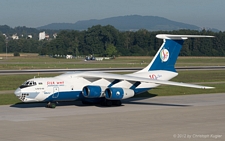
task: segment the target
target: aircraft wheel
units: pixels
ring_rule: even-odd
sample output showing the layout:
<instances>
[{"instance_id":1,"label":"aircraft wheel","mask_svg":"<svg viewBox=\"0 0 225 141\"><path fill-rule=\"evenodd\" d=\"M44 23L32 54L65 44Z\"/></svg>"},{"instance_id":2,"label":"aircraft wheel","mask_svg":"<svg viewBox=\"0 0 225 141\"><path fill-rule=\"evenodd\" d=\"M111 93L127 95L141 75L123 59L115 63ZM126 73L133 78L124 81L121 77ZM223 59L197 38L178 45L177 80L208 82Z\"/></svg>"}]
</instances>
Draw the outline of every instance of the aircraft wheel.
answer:
<instances>
[{"instance_id":1,"label":"aircraft wheel","mask_svg":"<svg viewBox=\"0 0 225 141\"><path fill-rule=\"evenodd\" d=\"M51 103L50 108L56 108L56 104L55 103Z\"/></svg>"},{"instance_id":2,"label":"aircraft wheel","mask_svg":"<svg viewBox=\"0 0 225 141\"><path fill-rule=\"evenodd\" d=\"M45 106L48 108L56 108L56 103L52 103L50 102Z\"/></svg>"},{"instance_id":3,"label":"aircraft wheel","mask_svg":"<svg viewBox=\"0 0 225 141\"><path fill-rule=\"evenodd\" d=\"M86 105L88 103L85 101L81 101L83 105Z\"/></svg>"},{"instance_id":4,"label":"aircraft wheel","mask_svg":"<svg viewBox=\"0 0 225 141\"><path fill-rule=\"evenodd\" d=\"M113 105L120 106L121 106L122 102L119 100L115 100L114 102L113 100Z\"/></svg>"},{"instance_id":5,"label":"aircraft wheel","mask_svg":"<svg viewBox=\"0 0 225 141\"><path fill-rule=\"evenodd\" d=\"M111 100L107 100L106 102L106 106L111 107L112 105L112 101Z\"/></svg>"},{"instance_id":6,"label":"aircraft wheel","mask_svg":"<svg viewBox=\"0 0 225 141\"><path fill-rule=\"evenodd\" d=\"M91 103L86 101L81 101L83 105L91 105Z\"/></svg>"}]
</instances>

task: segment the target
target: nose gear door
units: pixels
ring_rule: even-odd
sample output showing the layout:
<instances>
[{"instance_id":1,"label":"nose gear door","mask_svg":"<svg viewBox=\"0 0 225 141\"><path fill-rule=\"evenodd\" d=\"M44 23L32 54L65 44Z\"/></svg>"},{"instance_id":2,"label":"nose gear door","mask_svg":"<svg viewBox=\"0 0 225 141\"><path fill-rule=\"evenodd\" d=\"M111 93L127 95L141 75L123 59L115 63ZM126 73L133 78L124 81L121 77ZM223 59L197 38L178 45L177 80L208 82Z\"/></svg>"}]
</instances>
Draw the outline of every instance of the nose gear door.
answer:
<instances>
[{"instance_id":1,"label":"nose gear door","mask_svg":"<svg viewBox=\"0 0 225 141\"><path fill-rule=\"evenodd\" d=\"M58 98L59 94L59 87L53 87L53 94L52 98Z\"/></svg>"}]
</instances>

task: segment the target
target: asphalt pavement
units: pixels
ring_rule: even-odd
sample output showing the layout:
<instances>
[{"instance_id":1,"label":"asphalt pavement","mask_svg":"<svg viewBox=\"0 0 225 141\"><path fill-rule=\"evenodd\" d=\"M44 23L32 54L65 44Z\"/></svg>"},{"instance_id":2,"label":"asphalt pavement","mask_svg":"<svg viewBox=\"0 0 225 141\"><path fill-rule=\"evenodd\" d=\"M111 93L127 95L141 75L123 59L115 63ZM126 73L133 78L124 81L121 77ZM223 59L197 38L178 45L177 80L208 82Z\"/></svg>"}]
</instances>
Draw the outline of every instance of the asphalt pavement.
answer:
<instances>
[{"instance_id":1,"label":"asphalt pavement","mask_svg":"<svg viewBox=\"0 0 225 141\"><path fill-rule=\"evenodd\" d=\"M54 109L45 108L45 103L21 104L0 106L0 141L7 141L72 141L76 140L83 141L95 140L102 141L147 141L151 140L160 141L203 141L220 141L225 140L225 93L218 94L207 94L180 96L171 96L146 98L133 98L123 101L123 105L119 107L104 107L97 105L89 106L85 106L78 102L62 102Z\"/></svg>"}]
</instances>

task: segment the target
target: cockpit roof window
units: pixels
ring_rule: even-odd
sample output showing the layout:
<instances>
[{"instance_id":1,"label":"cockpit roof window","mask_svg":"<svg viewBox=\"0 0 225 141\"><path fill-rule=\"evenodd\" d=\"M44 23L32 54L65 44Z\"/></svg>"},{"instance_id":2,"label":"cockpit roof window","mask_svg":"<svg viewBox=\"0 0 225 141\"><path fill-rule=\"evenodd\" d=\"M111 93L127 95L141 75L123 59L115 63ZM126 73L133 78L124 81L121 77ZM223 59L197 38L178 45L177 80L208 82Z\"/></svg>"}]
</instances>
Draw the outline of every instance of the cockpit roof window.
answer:
<instances>
[{"instance_id":1,"label":"cockpit roof window","mask_svg":"<svg viewBox=\"0 0 225 141\"><path fill-rule=\"evenodd\" d=\"M36 85L36 82L32 81L26 81L19 87L22 88L28 87Z\"/></svg>"}]
</instances>

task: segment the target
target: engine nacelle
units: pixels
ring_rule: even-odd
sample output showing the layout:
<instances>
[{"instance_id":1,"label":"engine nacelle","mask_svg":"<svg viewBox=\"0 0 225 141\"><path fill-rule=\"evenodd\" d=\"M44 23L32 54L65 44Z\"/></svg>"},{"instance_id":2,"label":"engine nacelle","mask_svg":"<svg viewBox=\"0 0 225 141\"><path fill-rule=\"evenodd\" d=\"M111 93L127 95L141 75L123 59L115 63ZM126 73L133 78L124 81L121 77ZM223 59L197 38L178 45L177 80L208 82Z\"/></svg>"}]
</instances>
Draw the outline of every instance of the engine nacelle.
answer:
<instances>
[{"instance_id":1,"label":"engine nacelle","mask_svg":"<svg viewBox=\"0 0 225 141\"><path fill-rule=\"evenodd\" d=\"M104 97L104 91L106 87L99 86L93 85L89 85L84 87L83 86L82 92L83 96L87 98L93 98Z\"/></svg>"},{"instance_id":2,"label":"engine nacelle","mask_svg":"<svg viewBox=\"0 0 225 141\"><path fill-rule=\"evenodd\" d=\"M119 100L129 98L134 96L134 91L130 89L125 88L113 87L115 88L110 87L112 88L107 88L105 91L105 98L109 100Z\"/></svg>"}]
</instances>

